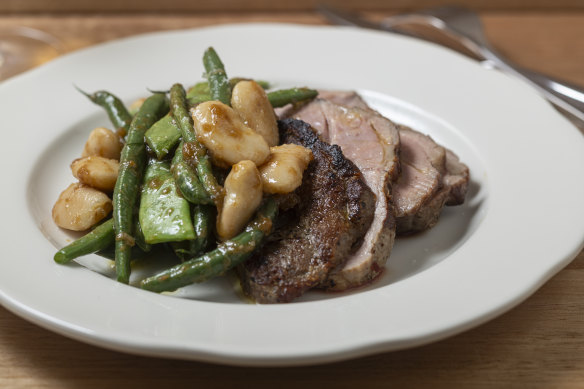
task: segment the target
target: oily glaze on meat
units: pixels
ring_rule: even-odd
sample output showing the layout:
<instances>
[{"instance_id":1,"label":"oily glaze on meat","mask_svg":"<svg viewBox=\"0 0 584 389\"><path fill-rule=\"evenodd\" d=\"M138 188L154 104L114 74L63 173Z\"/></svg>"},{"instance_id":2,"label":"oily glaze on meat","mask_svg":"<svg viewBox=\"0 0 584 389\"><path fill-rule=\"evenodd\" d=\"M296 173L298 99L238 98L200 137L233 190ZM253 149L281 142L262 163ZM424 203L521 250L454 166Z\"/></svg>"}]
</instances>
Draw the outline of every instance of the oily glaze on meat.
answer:
<instances>
[{"instance_id":1,"label":"oily glaze on meat","mask_svg":"<svg viewBox=\"0 0 584 389\"><path fill-rule=\"evenodd\" d=\"M305 172L302 184L295 193L299 198L299 206L279 217L279 225L266 243L254 256L238 269L242 286L245 293L261 303L288 302L301 295L306 291L321 284L327 277L331 270L345 263L349 255L371 224L375 207L375 196L366 185L358 168L350 161L344 157L339 147L322 142L308 124L297 120L287 119L279 122L280 138L283 143L294 143L310 148L313 154L314 159Z\"/></svg>"},{"instance_id":2,"label":"oily glaze on meat","mask_svg":"<svg viewBox=\"0 0 584 389\"><path fill-rule=\"evenodd\" d=\"M396 127L393 123L367 107L356 93L336 92L329 92L320 94L329 100L318 98L292 115L297 118L311 123L323 140L341 147L344 155L352 161L361 170L367 184L377 197L375 208L374 219L358 250L352 254L344 265L335 269L320 287L333 290L343 290L368 283L382 272L393 246L396 228L391 196L391 184L399 175L399 135ZM351 104L355 106L349 107L339 104Z\"/></svg>"}]
</instances>

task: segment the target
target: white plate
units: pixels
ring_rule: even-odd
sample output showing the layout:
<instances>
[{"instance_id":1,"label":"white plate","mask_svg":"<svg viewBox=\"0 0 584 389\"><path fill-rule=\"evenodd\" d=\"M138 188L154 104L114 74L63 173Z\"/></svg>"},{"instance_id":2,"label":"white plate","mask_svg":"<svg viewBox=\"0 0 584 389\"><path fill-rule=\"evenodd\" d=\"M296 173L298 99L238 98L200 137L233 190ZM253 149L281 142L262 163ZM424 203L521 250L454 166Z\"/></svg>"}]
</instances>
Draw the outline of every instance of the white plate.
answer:
<instances>
[{"instance_id":1,"label":"white plate","mask_svg":"<svg viewBox=\"0 0 584 389\"><path fill-rule=\"evenodd\" d=\"M1 204L3 251L0 267L0 297L4 306L32 322L78 340L124 352L246 365L297 365L339 360L373 353L412 347L453 335L491 319L525 299L580 252L584 233L584 140L580 133L527 86L440 47L389 34L341 28L251 24L152 34L113 42L74 53L0 85L0 122L5 138L1 159L5 178ZM293 85L360 90L371 104L397 121L413 125L454 150L471 167L472 185L466 205L447 209L438 225L428 233L397 241L384 277L369 287L346 294L311 293L296 303L264 306L244 303L234 291L230 277L179 291L175 296L158 295L110 280L111 266L95 255L82 260L97 273L79 265L61 266L51 261L55 250L73 237L53 226L49 212L60 191L73 181L67 166L79 154L88 132L97 125L109 125L104 113L73 89L73 83L87 90L109 89L128 102L146 93L146 88L164 90L177 80L188 85L200 80L203 70L200 56L210 44L218 50L230 74L272 80L277 87Z\"/></svg>"}]
</instances>

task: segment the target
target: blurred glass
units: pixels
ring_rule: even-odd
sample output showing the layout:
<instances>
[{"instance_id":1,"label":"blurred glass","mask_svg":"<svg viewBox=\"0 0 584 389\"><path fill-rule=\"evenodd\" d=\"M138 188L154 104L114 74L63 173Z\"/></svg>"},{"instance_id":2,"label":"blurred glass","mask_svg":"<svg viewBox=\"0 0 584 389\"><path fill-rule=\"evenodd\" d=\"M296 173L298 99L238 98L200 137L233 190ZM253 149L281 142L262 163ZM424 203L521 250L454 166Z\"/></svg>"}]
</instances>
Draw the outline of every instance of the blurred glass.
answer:
<instances>
[{"instance_id":1,"label":"blurred glass","mask_svg":"<svg viewBox=\"0 0 584 389\"><path fill-rule=\"evenodd\" d=\"M16 27L4 30L0 30L0 80L4 80L18 74L42 64L56 57L64 52L63 46L58 39L42 31L26 27Z\"/></svg>"}]
</instances>

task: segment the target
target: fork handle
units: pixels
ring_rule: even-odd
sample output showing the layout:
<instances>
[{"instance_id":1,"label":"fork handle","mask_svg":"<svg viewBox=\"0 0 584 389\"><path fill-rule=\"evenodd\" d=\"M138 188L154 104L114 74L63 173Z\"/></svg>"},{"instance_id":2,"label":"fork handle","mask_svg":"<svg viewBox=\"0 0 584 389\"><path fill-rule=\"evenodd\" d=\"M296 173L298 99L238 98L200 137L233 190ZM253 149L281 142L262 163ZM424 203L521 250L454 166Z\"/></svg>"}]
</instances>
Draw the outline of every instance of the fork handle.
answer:
<instances>
[{"instance_id":1,"label":"fork handle","mask_svg":"<svg viewBox=\"0 0 584 389\"><path fill-rule=\"evenodd\" d=\"M532 70L522 68L521 70L523 74L534 82L545 88L549 88L551 93L555 93L571 102L582 111L584 111L584 89L576 85L563 80L560 80L548 75L543 74Z\"/></svg>"}]
</instances>

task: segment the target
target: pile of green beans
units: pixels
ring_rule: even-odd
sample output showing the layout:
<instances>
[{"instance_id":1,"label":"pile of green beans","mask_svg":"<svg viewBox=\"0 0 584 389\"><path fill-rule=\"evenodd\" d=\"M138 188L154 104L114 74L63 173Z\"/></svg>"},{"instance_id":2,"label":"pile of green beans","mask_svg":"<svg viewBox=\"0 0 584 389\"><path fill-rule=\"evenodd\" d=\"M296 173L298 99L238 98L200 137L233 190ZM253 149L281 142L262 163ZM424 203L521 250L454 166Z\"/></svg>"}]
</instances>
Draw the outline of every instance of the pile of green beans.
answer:
<instances>
[{"instance_id":1,"label":"pile of green beans","mask_svg":"<svg viewBox=\"0 0 584 389\"><path fill-rule=\"evenodd\" d=\"M129 284L133 252L143 254L158 252L161 247L175 255L180 264L140 281L140 287L156 292L169 291L218 276L246 260L272 230L273 221L279 208L273 198L266 197L256 215L243 232L230 240L218 243L215 232L215 218L223 200L224 190L215 176L206 148L198 141L189 109L200 102L215 100L230 105L232 88L241 78L228 79L224 64L211 46L202 56L207 80L196 84L187 92L181 83L176 83L166 92L152 92L133 116L120 99L108 91L98 91L90 94L76 88L91 101L104 109L114 127L125 139L119 162L119 173L112 196L113 208L112 216L85 235L58 251L54 257L55 263L66 264L81 256L96 253L114 252L116 277L119 282ZM314 98L318 91L306 88L293 88L268 92L268 98L273 107L302 103ZM175 234L173 223L179 223L181 232ZM258 81L264 89L270 88L268 82ZM156 132L150 138L147 132L151 129Z\"/></svg>"},{"instance_id":2,"label":"pile of green beans","mask_svg":"<svg viewBox=\"0 0 584 389\"><path fill-rule=\"evenodd\" d=\"M197 139L194 129L192 119L188 113L186 94L185 90L181 84L176 84L172 86L170 93L171 99L171 113L178 125L184 142L180 151L182 158L191 159L190 165L195 167L198 178L206 193L211 200L218 206L223 197L223 189L217 182L212 172L212 168L210 160L205 149ZM193 174L188 169L184 169L185 174ZM192 181L196 181L193 176ZM231 93L229 88L229 94Z\"/></svg>"}]
</instances>

